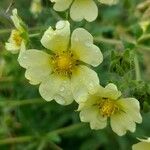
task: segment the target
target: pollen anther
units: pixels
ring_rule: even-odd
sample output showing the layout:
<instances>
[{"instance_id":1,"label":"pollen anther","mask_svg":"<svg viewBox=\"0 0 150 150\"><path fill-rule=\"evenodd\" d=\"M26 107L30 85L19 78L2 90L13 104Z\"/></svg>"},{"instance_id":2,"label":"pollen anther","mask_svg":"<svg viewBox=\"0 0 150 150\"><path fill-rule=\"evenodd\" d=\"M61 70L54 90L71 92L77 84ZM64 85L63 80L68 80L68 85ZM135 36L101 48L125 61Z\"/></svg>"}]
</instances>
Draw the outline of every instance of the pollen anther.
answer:
<instances>
[{"instance_id":1,"label":"pollen anther","mask_svg":"<svg viewBox=\"0 0 150 150\"><path fill-rule=\"evenodd\" d=\"M99 104L99 108L100 112L103 117L109 117L118 111L119 111L119 108L115 102L115 101L105 98L104 99L103 98Z\"/></svg>"},{"instance_id":2,"label":"pollen anther","mask_svg":"<svg viewBox=\"0 0 150 150\"><path fill-rule=\"evenodd\" d=\"M71 75L73 70L77 64L78 61L75 59L74 55L70 52L62 52L64 53L54 55L52 58L53 60L53 71L58 74L70 76Z\"/></svg>"},{"instance_id":3,"label":"pollen anther","mask_svg":"<svg viewBox=\"0 0 150 150\"><path fill-rule=\"evenodd\" d=\"M19 31L15 30L13 30L11 36L12 39L17 46L21 46L22 38L20 35Z\"/></svg>"}]
</instances>

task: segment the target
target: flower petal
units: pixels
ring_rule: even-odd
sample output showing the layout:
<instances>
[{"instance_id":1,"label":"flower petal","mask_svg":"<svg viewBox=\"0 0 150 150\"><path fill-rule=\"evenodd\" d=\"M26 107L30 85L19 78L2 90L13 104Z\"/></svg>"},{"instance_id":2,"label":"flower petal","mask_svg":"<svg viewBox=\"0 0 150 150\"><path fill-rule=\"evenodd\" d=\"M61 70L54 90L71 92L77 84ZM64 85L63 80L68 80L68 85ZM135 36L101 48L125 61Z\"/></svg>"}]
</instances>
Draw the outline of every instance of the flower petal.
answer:
<instances>
[{"instance_id":1,"label":"flower petal","mask_svg":"<svg viewBox=\"0 0 150 150\"><path fill-rule=\"evenodd\" d=\"M99 88L99 92L101 97L110 98L113 100L117 100L121 95L121 92L119 91L118 90L116 86L117 85L115 85L111 83L109 83L105 88L101 87Z\"/></svg>"},{"instance_id":2,"label":"flower petal","mask_svg":"<svg viewBox=\"0 0 150 150\"><path fill-rule=\"evenodd\" d=\"M91 34L89 32L82 28L77 28L77 29L73 31L71 39L71 49L73 52L77 57L79 59L84 62L92 65L93 66L98 66L103 60L103 56L100 50L97 46L93 44L93 38Z\"/></svg>"},{"instance_id":3,"label":"flower petal","mask_svg":"<svg viewBox=\"0 0 150 150\"><path fill-rule=\"evenodd\" d=\"M12 11L13 15L12 14L11 18L16 28L19 29L23 27L20 26L20 22L19 17L17 11L17 9L15 9Z\"/></svg>"},{"instance_id":4,"label":"flower petal","mask_svg":"<svg viewBox=\"0 0 150 150\"><path fill-rule=\"evenodd\" d=\"M18 16L17 9L13 9L12 13L14 14L9 18L11 18L16 28L21 32L25 31L24 30L25 25L24 24L21 18ZM24 26L24 27L23 28L23 26Z\"/></svg>"},{"instance_id":5,"label":"flower petal","mask_svg":"<svg viewBox=\"0 0 150 150\"><path fill-rule=\"evenodd\" d=\"M46 53L38 50L28 50L26 51L22 51L19 56L18 59L19 64L23 67L27 69L25 75L25 77L29 80L31 84L38 84L42 82L47 77L51 74L51 72L50 57L51 56Z\"/></svg>"},{"instance_id":6,"label":"flower petal","mask_svg":"<svg viewBox=\"0 0 150 150\"><path fill-rule=\"evenodd\" d=\"M90 125L91 129L95 129L96 130L101 129L105 127L106 127L107 123L107 119L101 116L97 108L95 107L91 107L93 106L87 108L83 108L80 113L80 118L82 122L90 122Z\"/></svg>"},{"instance_id":7,"label":"flower petal","mask_svg":"<svg viewBox=\"0 0 150 150\"><path fill-rule=\"evenodd\" d=\"M23 52L22 53L18 59L19 64L23 67L25 68L34 67L32 68L37 67L38 69L38 66L48 66L50 69L50 55L48 55L48 54L44 52L39 50L31 49L32 50L27 50Z\"/></svg>"},{"instance_id":8,"label":"flower petal","mask_svg":"<svg viewBox=\"0 0 150 150\"><path fill-rule=\"evenodd\" d=\"M98 9L94 1L92 0L74 0L74 1L71 7L70 11L70 15L72 19L76 21L80 21L84 19L85 19L90 22L94 21L97 18L98 14Z\"/></svg>"},{"instance_id":9,"label":"flower petal","mask_svg":"<svg viewBox=\"0 0 150 150\"><path fill-rule=\"evenodd\" d=\"M119 100L118 101L118 102L122 107L125 112L129 114L130 114L130 115L132 118L132 120L138 123L141 123L142 122L142 118L140 112L140 108L139 101L137 99L133 98L124 98Z\"/></svg>"},{"instance_id":10,"label":"flower petal","mask_svg":"<svg viewBox=\"0 0 150 150\"><path fill-rule=\"evenodd\" d=\"M104 4L111 5L115 4L119 1L117 0L97 0L100 2Z\"/></svg>"},{"instance_id":11,"label":"flower petal","mask_svg":"<svg viewBox=\"0 0 150 150\"><path fill-rule=\"evenodd\" d=\"M78 106L78 111L82 110L83 108L87 108L93 106L98 106L94 104L97 104L100 98L99 97L97 94L97 91L94 95L92 94L93 95L90 94L86 100L87 101L81 101Z\"/></svg>"},{"instance_id":12,"label":"flower petal","mask_svg":"<svg viewBox=\"0 0 150 150\"><path fill-rule=\"evenodd\" d=\"M89 122L96 118L98 114L98 109L95 109L97 108L90 106L92 107L83 108L80 113L80 118L82 122Z\"/></svg>"},{"instance_id":13,"label":"flower petal","mask_svg":"<svg viewBox=\"0 0 150 150\"><path fill-rule=\"evenodd\" d=\"M20 49L21 48L12 43L7 43L9 42L5 43L5 47L7 51L9 51L13 54L15 54L19 52Z\"/></svg>"},{"instance_id":14,"label":"flower petal","mask_svg":"<svg viewBox=\"0 0 150 150\"><path fill-rule=\"evenodd\" d=\"M116 85L112 83L110 83L104 88L113 90L118 91L118 89Z\"/></svg>"},{"instance_id":15,"label":"flower petal","mask_svg":"<svg viewBox=\"0 0 150 150\"><path fill-rule=\"evenodd\" d=\"M42 45L46 48L55 52L55 53L58 52L66 51L68 49L70 34L70 25L68 21L59 21L56 25L56 30L53 30L52 27L48 27L50 28L46 30L41 40Z\"/></svg>"},{"instance_id":16,"label":"flower petal","mask_svg":"<svg viewBox=\"0 0 150 150\"><path fill-rule=\"evenodd\" d=\"M73 98L72 93L70 88L71 84L70 86L70 80L66 78L61 78L55 74L53 74L43 82L41 84L39 88L39 91L41 95L46 101L50 101L54 99L56 102L62 105L67 105L72 103L73 102Z\"/></svg>"},{"instance_id":17,"label":"flower petal","mask_svg":"<svg viewBox=\"0 0 150 150\"><path fill-rule=\"evenodd\" d=\"M113 131L119 135L120 136L124 135L125 133L126 135L127 130L131 130L129 131L134 132L136 128L136 124L135 123L130 116L131 115L124 112L120 112L122 113L114 114L115 115L111 116L110 123Z\"/></svg>"},{"instance_id":18,"label":"flower petal","mask_svg":"<svg viewBox=\"0 0 150 150\"><path fill-rule=\"evenodd\" d=\"M45 65L40 65L42 66L34 67L30 67L26 70L25 75L25 77L29 80L30 84L34 84L35 85L40 83L45 80L49 75L50 77L51 72L51 68L50 70L49 66Z\"/></svg>"},{"instance_id":19,"label":"flower petal","mask_svg":"<svg viewBox=\"0 0 150 150\"><path fill-rule=\"evenodd\" d=\"M59 11L63 11L67 9L68 9L71 4L73 0L51 0L51 2L55 2L54 7L53 6L54 10Z\"/></svg>"},{"instance_id":20,"label":"flower petal","mask_svg":"<svg viewBox=\"0 0 150 150\"><path fill-rule=\"evenodd\" d=\"M85 66L81 65L73 72L71 79L71 86L74 98L77 102L85 101L87 98L89 94L93 94L96 93L97 90L99 86L99 79L96 73L96 72Z\"/></svg>"},{"instance_id":21,"label":"flower petal","mask_svg":"<svg viewBox=\"0 0 150 150\"><path fill-rule=\"evenodd\" d=\"M146 142L140 142L136 144L135 143L132 147L132 150L150 150L150 143Z\"/></svg>"},{"instance_id":22,"label":"flower petal","mask_svg":"<svg viewBox=\"0 0 150 150\"><path fill-rule=\"evenodd\" d=\"M140 142L145 142L150 143L150 137L146 138L148 139L144 139L138 138L138 140L142 141Z\"/></svg>"},{"instance_id":23,"label":"flower petal","mask_svg":"<svg viewBox=\"0 0 150 150\"><path fill-rule=\"evenodd\" d=\"M122 98L117 101L118 105L121 109L120 112L116 113L117 114L112 115L111 120L111 126L114 132L115 132L119 135L121 136L126 133L127 130L131 130L129 131L134 132L136 128L136 126L135 122L140 123L142 122L142 118L140 112L140 108L138 100L137 100L133 98Z\"/></svg>"},{"instance_id":24,"label":"flower petal","mask_svg":"<svg viewBox=\"0 0 150 150\"><path fill-rule=\"evenodd\" d=\"M105 128L107 125L107 120L99 120L99 118L96 118L96 120L91 121L90 124L91 129L93 129L97 130Z\"/></svg>"},{"instance_id":25,"label":"flower petal","mask_svg":"<svg viewBox=\"0 0 150 150\"><path fill-rule=\"evenodd\" d=\"M21 57L22 53L26 51L26 45L24 41L24 39L21 43L20 50L19 54L18 59Z\"/></svg>"}]
</instances>

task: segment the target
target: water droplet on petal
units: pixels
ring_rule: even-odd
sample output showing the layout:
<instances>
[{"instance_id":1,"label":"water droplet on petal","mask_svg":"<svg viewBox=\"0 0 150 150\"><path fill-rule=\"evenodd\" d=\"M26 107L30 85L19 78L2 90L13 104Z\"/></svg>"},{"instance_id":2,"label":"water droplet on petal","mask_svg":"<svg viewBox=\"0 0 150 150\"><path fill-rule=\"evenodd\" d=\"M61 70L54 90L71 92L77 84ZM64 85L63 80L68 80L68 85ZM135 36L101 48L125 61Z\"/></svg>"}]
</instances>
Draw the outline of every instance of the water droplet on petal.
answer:
<instances>
[{"instance_id":1,"label":"water droplet on petal","mask_svg":"<svg viewBox=\"0 0 150 150\"><path fill-rule=\"evenodd\" d=\"M95 92L95 85L93 83L89 83L88 88L89 86L89 92L92 94L96 93Z\"/></svg>"},{"instance_id":2,"label":"water droplet on petal","mask_svg":"<svg viewBox=\"0 0 150 150\"><path fill-rule=\"evenodd\" d=\"M64 97L63 97L60 95L55 95L54 98L56 102L62 105L66 104L65 103Z\"/></svg>"},{"instance_id":3,"label":"water droplet on petal","mask_svg":"<svg viewBox=\"0 0 150 150\"><path fill-rule=\"evenodd\" d=\"M65 87L61 87L60 90L60 92L63 92L65 89Z\"/></svg>"},{"instance_id":4,"label":"water droplet on petal","mask_svg":"<svg viewBox=\"0 0 150 150\"><path fill-rule=\"evenodd\" d=\"M77 43L79 41L78 37L75 37L74 39Z\"/></svg>"},{"instance_id":5,"label":"water droplet on petal","mask_svg":"<svg viewBox=\"0 0 150 150\"><path fill-rule=\"evenodd\" d=\"M65 27L65 22L63 21L59 21L56 25L56 29L60 30L61 29Z\"/></svg>"},{"instance_id":6,"label":"water droplet on petal","mask_svg":"<svg viewBox=\"0 0 150 150\"><path fill-rule=\"evenodd\" d=\"M87 99L87 94L83 94L84 95L80 95L80 98L79 96L77 102L85 102Z\"/></svg>"},{"instance_id":7,"label":"water droplet on petal","mask_svg":"<svg viewBox=\"0 0 150 150\"><path fill-rule=\"evenodd\" d=\"M45 36L48 38L50 38L50 35L48 34Z\"/></svg>"},{"instance_id":8,"label":"water droplet on petal","mask_svg":"<svg viewBox=\"0 0 150 150\"><path fill-rule=\"evenodd\" d=\"M85 44L86 47L90 47L92 45L88 42L86 43Z\"/></svg>"},{"instance_id":9,"label":"water droplet on petal","mask_svg":"<svg viewBox=\"0 0 150 150\"><path fill-rule=\"evenodd\" d=\"M26 59L28 57L24 56L23 55L23 59Z\"/></svg>"},{"instance_id":10,"label":"water droplet on petal","mask_svg":"<svg viewBox=\"0 0 150 150\"><path fill-rule=\"evenodd\" d=\"M54 31L53 35L57 35L56 31L55 33Z\"/></svg>"}]
</instances>

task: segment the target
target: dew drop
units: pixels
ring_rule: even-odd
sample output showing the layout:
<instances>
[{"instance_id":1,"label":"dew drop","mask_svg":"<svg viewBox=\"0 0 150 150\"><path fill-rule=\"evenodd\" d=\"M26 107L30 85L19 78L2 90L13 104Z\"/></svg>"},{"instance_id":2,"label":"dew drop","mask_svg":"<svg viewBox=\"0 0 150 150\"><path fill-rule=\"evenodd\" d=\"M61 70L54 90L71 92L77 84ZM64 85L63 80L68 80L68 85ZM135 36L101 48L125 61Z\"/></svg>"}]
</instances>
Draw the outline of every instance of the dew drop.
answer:
<instances>
[{"instance_id":1,"label":"dew drop","mask_svg":"<svg viewBox=\"0 0 150 150\"><path fill-rule=\"evenodd\" d=\"M56 29L60 30L61 29L65 27L65 22L63 21L59 21L56 25Z\"/></svg>"},{"instance_id":2,"label":"dew drop","mask_svg":"<svg viewBox=\"0 0 150 150\"><path fill-rule=\"evenodd\" d=\"M54 98L56 102L62 105L66 104L65 103L65 102L64 98L60 95L55 95Z\"/></svg>"},{"instance_id":3,"label":"dew drop","mask_svg":"<svg viewBox=\"0 0 150 150\"><path fill-rule=\"evenodd\" d=\"M54 31L53 35L57 35L56 31L55 33Z\"/></svg>"},{"instance_id":4,"label":"dew drop","mask_svg":"<svg viewBox=\"0 0 150 150\"><path fill-rule=\"evenodd\" d=\"M90 41L91 39L89 36L88 40Z\"/></svg>"},{"instance_id":5,"label":"dew drop","mask_svg":"<svg viewBox=\"0 0 150 150\"><path fill-rule=\"evenodd\" d=\"M95 92L95 88L93 87L95 87L93 83L89 83L89 89L91 94L94 94Z\"/></svg>"},{"instance_id":6,"label":"dew drop","mask_svg":"<svg viewBox=\"0 0 150 150\"><path fill-rule=\"evenodd\" d=\"M48 34L45 36L48 38L50 38L50 35Z\"/></svg>"},{"instance_id":7,"label":"dew drop","mask_svg":"<svg viewBox=\"0 0 150 150\"><path fill-rule=\"evenodd\" d=\"M61 87L60 90L62 92L66 89L63 87Z\"/></svg>"},{"instance_id":8,"label":"dew drop","mask_svg":"<svg viewBox=\"0 0 150 150\"><path fill-rule=\"evenodd\" d=\"M75 37L74 41L75 40L77 43L79 41L78 37Z\"/></svg>"},{"instance_id":9,"label":"dew drop","mask_svg":"<svg viewBox=\"0 0 150 150\"><path fill-rule=\"evenodd\" d=\"M89 48L91 45L88 41L86 44L85 42L85 46Z\"/></svg>"},{"instance_id":10,"label":"dew drop","mask_svg":"<svg viewBox=\"0 0 150 150\"><path fill-rule=\"evenodd\" d=\"M25 56L23 56L23 59L27 59L27 57Z\"/></svg>"}]
</instances>

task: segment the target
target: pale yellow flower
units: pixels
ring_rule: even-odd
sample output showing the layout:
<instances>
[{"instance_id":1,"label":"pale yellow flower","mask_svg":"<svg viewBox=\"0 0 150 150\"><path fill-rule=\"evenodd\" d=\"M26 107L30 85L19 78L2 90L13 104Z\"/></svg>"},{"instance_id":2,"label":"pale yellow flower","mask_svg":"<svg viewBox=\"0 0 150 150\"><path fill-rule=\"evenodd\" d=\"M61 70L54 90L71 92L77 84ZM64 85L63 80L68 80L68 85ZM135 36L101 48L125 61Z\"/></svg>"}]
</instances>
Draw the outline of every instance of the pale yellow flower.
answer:
<instances>
[{"instance_id":1,"label":"pale yellow flower","mask_svg":"<svg viewBox=\"0 0 150 150\"><path fill-rule=\"evenodd\" d=\"M59 11L64 11L68 9L70 6L70 14L71 18L75 21L80 21L84 19L85 19L90 22L95 20L97 18L98 14L98 8L94 0L50 0L50 1L55 3L54 6L54 10ZM98 2L99 2L110 5L115 4L116 4L118 0L98 0Z\"/></svg>"},{"instance_id":2,"label":"pale yellow flower","mask_svg":"<svg viewBox=\"0 0 150 150\"><path fill-rule=\"evenodd\" d=\"M150 150L150 138L146 139L139 139L141 142L138 143L133 145L132 148L132 150Z\"/></svg>"},{"instance_id":3,"label":"pale yellow flower","mask_svg":"<svg viewBox=\"0 0 150 150\"><path fill-rule=\"evenodd\" d=\"M36 17L42 12L42 8L43 9L41 0L32 0L32 1L30 9L31 13Z\"/></svg>"},{"instance_id":4,"label":"pale yellow flower","mask_svg":"<svg viewBox=\"0 0 150 150\"><path fill-rule=\"evenodd\" d=\"M6 50L7 50L14 54L19 52L22 46L23 47L24 47L27 39L28 37L25 25L21 19L18 15L17 13L17 9L15 9L12 11L13 15L12 14L11 18L14 24L15 27L16 28L12 30L10 37L8 40L9 41L5 43L5 46Z\"/></svg>"},{"instance_id":5,"label":"pale yellow flower","mask_svg":"<svg viewBox=\"0 0 150 150\"><path fill-rule=\"evenodd\" d=\"M108 119L110 119L110 123L112 130L118 134L120 136L124 135L128 129L132 132L134 132L136 128L136 123L141 123L142 119L141 115L140 114L140 108L138 100L134 98L123 98L121 97L121 93L114 84L110 83L104 88L100 86L96 94L91 95L85 100L79 102L79 106L78 110L80 111L80 118L82 122L89 122L90 124L91 129L95 129L96 130L105 128L107 124Z\"/></svg>"},{"instance_id":6,"label":"pale yellow flower","mask_svg":"<svg viewBox=\"0 0 150 150\"><path fill-rule=\"evenodd\" d=\"M85 63L91 65L95 67L97 66L102 62L103 58L102 54L100 50L97 46L93 44L93 37L89 32L82 28L78 28L74 30L70 39L70 25L68 21L59 21L56 25L56 30L53 30L51 26L44 34L41 40L42 45L47 49L51 50L49 54L45 52L33 49L25 51L19 58L19 62L21 66L27 69L25 76L29 80L31 84L37 84L41 83L39 89L41 95L45 100L50 101L54 99L60 104L65 105L70 104L74 98L79 101L82 99L86 99L89 93L94 93L99 84L99 79L95 71L89 68Z\"/></svg>"}]
</instances>

